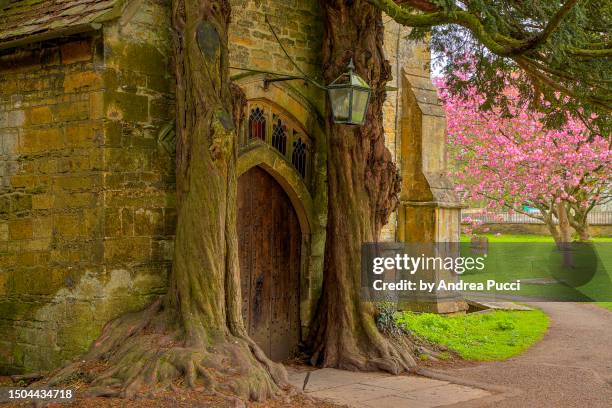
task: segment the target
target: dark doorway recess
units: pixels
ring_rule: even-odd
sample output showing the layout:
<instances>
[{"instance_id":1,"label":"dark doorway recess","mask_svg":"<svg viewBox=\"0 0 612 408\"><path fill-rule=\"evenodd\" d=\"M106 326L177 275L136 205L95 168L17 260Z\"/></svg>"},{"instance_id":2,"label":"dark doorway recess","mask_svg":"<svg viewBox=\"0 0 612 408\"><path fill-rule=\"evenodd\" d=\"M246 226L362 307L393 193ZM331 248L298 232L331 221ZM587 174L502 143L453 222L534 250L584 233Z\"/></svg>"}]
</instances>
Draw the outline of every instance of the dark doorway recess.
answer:
<instances>
[{"instance_id":1,"label":"dark doorway recess","mask_svg":"<svg viewBox=\"0 0 612 408\"><path fill-rule=\"evenodd\" d=\"M276 361L281 361L291 356L296 350L300 335L299 302L301 251L301 232L298 218L290 199L280 184L266 171L258 167L254 167L239 177L238 184L238 221L239 251L241 274L243 317L250 335L270 358Z\"/></svg>"}]
</instances>

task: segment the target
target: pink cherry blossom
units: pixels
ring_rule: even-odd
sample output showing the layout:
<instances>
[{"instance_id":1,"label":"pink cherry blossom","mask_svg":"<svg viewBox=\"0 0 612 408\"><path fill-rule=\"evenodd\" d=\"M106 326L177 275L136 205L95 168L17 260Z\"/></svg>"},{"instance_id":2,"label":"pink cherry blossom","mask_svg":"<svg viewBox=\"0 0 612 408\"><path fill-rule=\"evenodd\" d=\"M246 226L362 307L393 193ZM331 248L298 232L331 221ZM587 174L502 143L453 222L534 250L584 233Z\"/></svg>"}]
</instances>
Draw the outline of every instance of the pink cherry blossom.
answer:
<instances>
[{"instance_id":1,"label":"pink cherry blossom","mask_svg":"<svg viewBox=\"0 0 612 408\"><path fill-rule=\"evenodd\" d=\"M482 203L490 210L514 210L522 213L524 204L554 213L554 204L566 203L570 213L588 211L610 193L612 177L612 159L609 136L604 137L590 133L582 121L571 117L561 129L547 129L542 122L542 116L519 101L517 91L509 85L506 94L510 101L511 118L504 117L498 107L484 112L479 108L484 98L474 88L462 97L450 94L444 85L444 81L440 79L436 81L445 108L448 125L448 141L451 158L455 165L451 175L466 200ZM538 219L542 214L531 214Z\"/></svg>"}]
</instances>

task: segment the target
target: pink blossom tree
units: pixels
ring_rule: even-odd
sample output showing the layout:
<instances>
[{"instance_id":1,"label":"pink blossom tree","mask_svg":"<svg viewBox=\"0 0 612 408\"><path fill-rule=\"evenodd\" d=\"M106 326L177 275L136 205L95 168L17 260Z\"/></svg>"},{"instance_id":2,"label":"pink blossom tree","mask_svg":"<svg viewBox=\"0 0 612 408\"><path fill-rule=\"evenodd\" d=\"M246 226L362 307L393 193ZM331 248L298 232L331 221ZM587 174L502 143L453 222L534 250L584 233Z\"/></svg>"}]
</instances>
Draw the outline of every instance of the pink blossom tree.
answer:
<instances>
[{"instance_id":1,"label":"pink blossom tree","mask_svg":"<svg viewBox=\"0 0 612 408\"><path fill-rule=\"evenodd\" d=\"M486 110L479 109L486 98L471 89L467 95L452 95L444 88L444 81L439 79L440 95L445 107L448 123L448 135L449 151L456 166L451 174L466 200L486 201L486 209L494 210L507 209L541 220L546 224L556 242L570 242L572 227L580 240L590 240L587 214L597 205L610 199L610 182L612 178L612 160L610 138L589 131L584 121L578 118L571 118L559 129L547 129L543 124L541 115L519 101L518 92L511 85L506 88L505 95L509 101L509 111L503 112L494 106ZM524 211L523 204L536 208L539 212Z\"/></svg>"}]
</instances>

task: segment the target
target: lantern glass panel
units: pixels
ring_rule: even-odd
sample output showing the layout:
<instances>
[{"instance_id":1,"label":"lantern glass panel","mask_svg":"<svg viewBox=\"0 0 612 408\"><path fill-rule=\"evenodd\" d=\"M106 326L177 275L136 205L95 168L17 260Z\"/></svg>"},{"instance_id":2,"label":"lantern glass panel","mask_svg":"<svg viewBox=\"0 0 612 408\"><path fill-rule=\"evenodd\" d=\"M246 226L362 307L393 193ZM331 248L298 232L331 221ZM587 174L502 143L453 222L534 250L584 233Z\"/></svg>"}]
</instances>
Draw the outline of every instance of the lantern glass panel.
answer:
<instances>
[{"instance_id":1,"label":"lantern glass panel","mask_svg":"<svg viewBox=\"0 0 612 408\"><path fill-rule=\"evenodd\" d=\"M331 105L335 122L347 122L350 118L350 96L353 91L349 88L330 88L329 93Z\"/></svg>"},{"instance_id":2,"label":"lantern glass panel","mask_svg":"<svg viewBox=\"0 0 612 408\"><path fill-rule=\"evenodd\" d=\"M364 122L370 93L368 89L353 89L352 96L353 94L352 111L352 115L351 122L355 124L361 124Z\"/></svg>"}]
</instances>

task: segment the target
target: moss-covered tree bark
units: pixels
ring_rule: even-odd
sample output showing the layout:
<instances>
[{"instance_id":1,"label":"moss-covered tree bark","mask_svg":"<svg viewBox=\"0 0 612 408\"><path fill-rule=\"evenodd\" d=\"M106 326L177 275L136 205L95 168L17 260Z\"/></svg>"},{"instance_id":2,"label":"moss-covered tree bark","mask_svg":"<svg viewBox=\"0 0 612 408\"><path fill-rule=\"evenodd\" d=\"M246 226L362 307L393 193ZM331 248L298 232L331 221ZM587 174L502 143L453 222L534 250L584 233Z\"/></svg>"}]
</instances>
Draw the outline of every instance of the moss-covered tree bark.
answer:
<instances>
[{"instance_id":1,"label":"moss-covered tree bark","mask_svg":"<svg viewBox=\"0 0 612 408\"><path fill-rule=\"evenodd\" d=\"M239 90L231 86L229 77L227 37L230 9L228 0L173 0L173 9L177 118L176 122L177 148L176 173L178 222L175 241L174 262L167 295L142 312L127 315L110 322L85 358L57 373L50 383L66 381L76 374L89 381L91 394L131 396L150 384L154 390L161 385L172 386L177 381L186 383L190 387L257 400L271 397L287 385L285 368L270 361L248 335L242 321L236 226L236 163L237 141L235 131L242 117L244 98Z\"/></svg>"},{"instance_id":2,"label":"moss-covered tree bark","mask_svg":"<svg viewBox=\"0 0 612 408\"><path fill-rule=\"evenodd\" d=\"M382 112L386 84L390 77L390 67L384 56L383 43L384 29L380 11L365 1L320 0L325 16L325 34L323 50L323 67L325 80L328 84L345 71L350 58L354 59L357 73L365 79L372 88L372 97L364 126L335 125L328 119L328 183L329 193L328 220L324 278L322 295L313 324L309 341L313 364L351 370L383 370L396 373L408 370L415 365L410 350L403 345L385 338L376 327L374 305L360 301L360 256L362 243L376 241L381 229L396 206L399 187L398 172L384 143Z\"/></svg>"}]
</instances>

